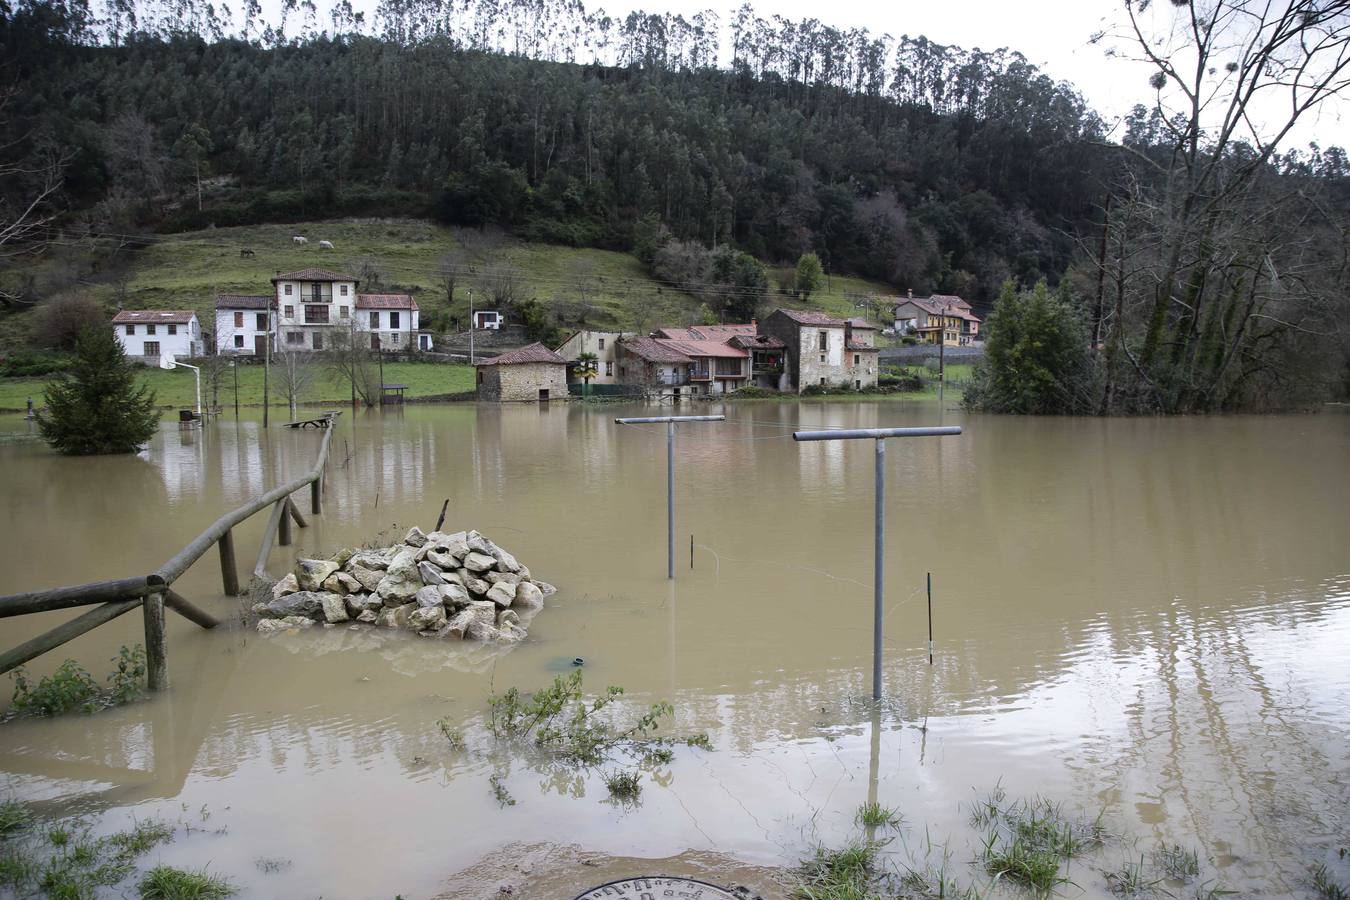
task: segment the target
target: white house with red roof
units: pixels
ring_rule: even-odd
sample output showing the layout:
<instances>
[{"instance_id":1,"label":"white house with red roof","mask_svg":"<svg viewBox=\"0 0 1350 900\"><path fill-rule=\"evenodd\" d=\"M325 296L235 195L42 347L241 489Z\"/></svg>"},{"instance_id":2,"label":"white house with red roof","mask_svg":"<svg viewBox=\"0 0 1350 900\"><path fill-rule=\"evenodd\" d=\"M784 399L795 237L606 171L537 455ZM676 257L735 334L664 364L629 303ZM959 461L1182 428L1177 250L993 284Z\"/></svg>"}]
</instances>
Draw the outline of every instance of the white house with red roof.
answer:
<instances>
[{"instance_id":1,"label":"white house with red roof","mask_svg":"<svg viewBox=\"0 0 1350 900\"><path fill-rule=\"evenodd\" d=\"M162 358L178 359L202 356L204 351L200 326L196 313L189 310L121 310L111 319L114 333L128 357L149 365L157 365Z\"/></svg>"},{"instance_id":2,"label":"white house with red roof","mask_svg":"<svg viewBox=\"0 0 1350 900\"><path fill-rule=\"evenodd\" d=\"M275 299L266 295L252 295L222 294L217 296L215 304L215 341L216 353L221 355L264 356L267 337L271 332L271 317L268 309Z\"/></svg>"}]
</instances>

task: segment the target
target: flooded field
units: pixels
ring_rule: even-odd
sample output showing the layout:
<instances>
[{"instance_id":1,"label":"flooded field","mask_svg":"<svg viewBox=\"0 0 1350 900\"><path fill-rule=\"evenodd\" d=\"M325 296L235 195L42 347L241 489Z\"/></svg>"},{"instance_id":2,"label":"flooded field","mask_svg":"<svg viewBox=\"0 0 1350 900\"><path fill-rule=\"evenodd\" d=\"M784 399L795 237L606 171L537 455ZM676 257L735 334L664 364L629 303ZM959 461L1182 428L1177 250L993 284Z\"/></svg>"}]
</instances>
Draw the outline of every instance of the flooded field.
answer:
<instances>
[{"instance_id":1,"label":"flooded field","mask_svg":"<svg viewBox=\"0 0 1350 900\"><path fill-rule=\"evenodd\" d=\"M86 814L102 830L156 815L183 824L185 833L151 858L226 874L250 897L494 897L508 883L519 897L565 897L616 877L675 871L783 894L771 871L859 836L854 813L870 797L904 814L885 855L891 864L921 867L946 851L961 885L988 885L971 807L996 788L1012 798L1042 795L1104 825L1106 844L1069 865L1065 896L1106 896L1108 872L1164 843L1198 850L1202 883L1257 897L1307 894L1315 865L1350 881L1350 635L1350 415L1093 420L969 417L929 403L728 404L726 423L682 427L677 440L677 579L665 579L665 436L661 426L615 426L639 407L417 407L341 416L323 511L270 559L277 576L291 559L430 528L448 498L447 531L477 527L558 588L522 644L496 652L404 634L325 629L262 638L239 623L240 601L223 597L214 551L177 583L179 592L233 621L211 632L170 617L170 692L103 714L0 723L0 795L33 802L44 815ZM151 571L224 510L310 466L321 437L229 418L196 433L169 423L141 457L65 459L25 440L0 444L0 594ZM588 691L621 684L634 711L668 698L676 733L708 732L712 751L684 747L647 775L638 804L611 804L601 775L496 751L483 725L489 696L514 686L530 691L569 671L580 656ZM794 444L791 428L929 425L964 425L964 436L888 443L887 700L870 706L873 447L870 442ZM130 614L30 666L41 675L71 654L101 678L120 645L142 641L139 614ZM5 649L69 617L69 613L0 620ZM235 530L241 570L251 567L265 515ZM932 572L936 659L927 663L925 575ZM500 805L489 782L494 774L517 803ZM451 748L439 722L465 735L466 749ZM6 417L0 432L23 432L22 418Z\"/></svg>"}]
</instances>

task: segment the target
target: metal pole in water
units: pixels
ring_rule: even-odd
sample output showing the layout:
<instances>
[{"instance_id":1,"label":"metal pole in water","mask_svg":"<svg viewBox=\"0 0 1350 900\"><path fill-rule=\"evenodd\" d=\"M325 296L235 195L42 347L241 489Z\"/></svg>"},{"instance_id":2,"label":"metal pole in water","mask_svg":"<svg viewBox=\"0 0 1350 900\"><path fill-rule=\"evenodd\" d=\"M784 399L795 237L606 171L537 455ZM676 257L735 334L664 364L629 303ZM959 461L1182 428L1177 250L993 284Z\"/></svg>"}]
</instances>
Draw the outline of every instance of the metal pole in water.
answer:
<instances>
[{"instance_id":1,"label":"metal pole in water","mask_svg":"<svg viewBox=\"0 0 1350 900\"><path fill-rule=\"evenodd\" d=\"M855 429L844 429L821 431L801 431L792 433L795 441L825 441L859 439L875 439L875 535L873 659L872 696L875 701L881 699L884 596L884 547L885 439L895 437L919 437L957 435L963 433L960 426L938 426L930 427Z\"/></svg>"},{"instance_id":2,"label":"metal pole in water","mask_svg":"<svg viewBox=\"0 0 1350 900\"><path fill-rule=\"evenodd\" d=\"M691 532L690 539L690 565L691 571L694 567L694 536Z\"/></svg>"},{"instance_id":3,"label":"metal pole in water","mask_svg":"<svg viewBox=\"0 0 1350 900\"><path fill-rule=\"evenodd\" d=\"M673 474L674 460L674 444L675 424L671 420L667 425L667 461L668 465L667 478L668 500L667 522L668 526L668 579L674 579L674 570L673 536L674 530L674 496L673 492L674 478Z\"/></svg>"},{"instance_id":4,"label":"metal pole in water","mask_svg":"<svg viewBox=\"0 0 1350 900\"><path fill-rule=\"evenodd\" d=\"M928 620L928 654L930 666L933 664L933 642L932 609L931 571L927 575L927 598Z\"/></svg>"},{"instance_id":5,"label":"metal pole in water","mask_svg":"<svg viewBox=\"0 0 1350 900\"><path fill-rule=\"evenodd\" d=\"M873 657L872 698L877 701L881 698L883 639L884 594L885 472L885 438L875 440L875 494L874 599Z\"/></svg>"},{"instance_id":6,"label":"metal pole in water","mask_svg":"<svg viewBox=\"0 0 1350 900\"><path fill-rule=\"evenodd\" d=\"M674 579L674 443L675 425L690 422L718 422L725 421L725 415L710 415L706 416L672 416L615 418L616 424L630 425L667 423L667 491L668 495L667 514L668 536L667 571L668 579ZM691 536L691 568L692 566L692 534Z\"/></svg>"}]
</instances>

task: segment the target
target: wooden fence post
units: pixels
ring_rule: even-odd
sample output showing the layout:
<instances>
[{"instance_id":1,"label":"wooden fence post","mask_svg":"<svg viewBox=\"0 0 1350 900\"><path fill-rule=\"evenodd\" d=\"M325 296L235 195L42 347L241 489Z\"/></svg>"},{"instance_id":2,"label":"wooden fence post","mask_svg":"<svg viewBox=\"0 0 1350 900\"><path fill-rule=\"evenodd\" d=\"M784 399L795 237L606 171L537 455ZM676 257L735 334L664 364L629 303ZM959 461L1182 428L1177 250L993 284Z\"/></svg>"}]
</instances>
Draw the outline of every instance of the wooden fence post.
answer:
<instances>
[{"instance_id":1,"label":"wooden fence post","mask_svg":"<svg viewBox=\"0 0 1350 900\"><path fill-rule=\"evenodd\" d=\"M144 625L147 665L147 678L148 686L151 691L167 690L169 684L166 655L165 615L164 596L162 592L147 594L143 602Z\"/></svg>"},{"instance_id":2,"label":"wooden fence post","mask_svg":"<svg viewBox=\"0 0 1350 900\"><path fill-rule=\"evenodd\" d=\"M289 498L282 498L279 502L281 505L281 514L278 526L278 543L282 546L290 546L292 542L292 531L291 518L289 514Z\"/></svg>"},{"instance_id":3,"label":"wooden fence post","mask_svg":"<svg viewBox=\"0 0 1350 900\"><path fill-rule=\"evenodd\" d=\"M321 514L322 509L321 492L322 474L310 484L311 502L311 513L315 515Z\"/></svg>"},{"instance_id":4,"label":"wooden fence post","mask_svg":"<svg viewBox=\"0 0 1350 900\"><path fill-rule=\"evenodd\" d=\"M226 530L217 543L219 552L223 589L226 596L238 596L240 592L232 533L232 530Z\"/></svg>"}]
</instances>

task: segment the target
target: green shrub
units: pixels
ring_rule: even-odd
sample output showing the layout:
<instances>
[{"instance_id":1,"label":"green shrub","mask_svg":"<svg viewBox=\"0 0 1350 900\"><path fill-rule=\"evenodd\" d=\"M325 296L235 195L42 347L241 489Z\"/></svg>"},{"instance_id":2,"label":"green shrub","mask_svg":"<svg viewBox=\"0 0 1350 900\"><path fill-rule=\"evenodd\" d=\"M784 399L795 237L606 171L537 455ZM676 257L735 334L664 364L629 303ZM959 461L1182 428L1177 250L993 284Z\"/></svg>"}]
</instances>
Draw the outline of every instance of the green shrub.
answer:
<instances>
[{"instance_id":1,"label":"green shrub","mask_svg":"<svg viewBox=\"0 0 1350 900\"><path fill-rule=\"evenodd\" d=\"M161 865L150 870L138 885L139 895L144 900L217 900L237 894L237 889L224 879L210 875L204 871L192 872Z\"/></svg>"},{"instance_id":2,"label":"green shrub","mask_svg":"<svg viewBox=\"0 0 1350 900\"><path fill-rule=\"evenodd\" d=\"M32 377L43 376L64 371L70 363L69 357L63 354L49 354L20 350L0 358L0 377Z\"/></svg>"},{"instance_id":3,"label":"green shrub","mask_svg":"<svg viewBox=\"0 0 1350 900\"><path fill-rule=\"evenodd\" d=\"M15 711L45 716L56 716L75 710L89 712L130 702L141 695L146 674L146 658L144 648L137 644L133 649L122 646L113 661L117 667L108 677L108 687L102 687L85 668L72 659L67 659L51 674L33 683L23 667L12 672L15 684L12 706Z\"/></svg>"}]
</instances>

